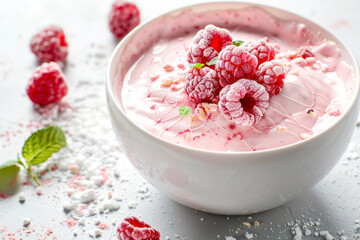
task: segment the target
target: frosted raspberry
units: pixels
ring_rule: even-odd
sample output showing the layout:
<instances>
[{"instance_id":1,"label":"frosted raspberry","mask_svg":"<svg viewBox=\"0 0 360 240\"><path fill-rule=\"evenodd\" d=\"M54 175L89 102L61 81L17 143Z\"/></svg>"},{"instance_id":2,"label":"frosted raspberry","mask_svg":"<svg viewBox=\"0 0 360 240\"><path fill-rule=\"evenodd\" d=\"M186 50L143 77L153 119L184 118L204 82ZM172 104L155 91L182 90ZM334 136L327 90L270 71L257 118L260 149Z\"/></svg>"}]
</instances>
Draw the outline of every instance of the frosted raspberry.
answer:
<instances>
[{"instance_id":1,"label":"frosted raspberry","mask_svg":"<svg viewBox=\"0 0 360 240\"><path fill-rule=\"evenodd\" d=\"M112 7L109 18L109 26L110 30L116 38L122 38L138 25L140 22L140 14L139 10L135 4L127 2L122 0L119 0L113 4Z\"/></svg>"},{"instance_id":2,"label":"frosted raspberry","mask_svg":"<svg viewBox=\"0 0 360 240\"><path fill-rule=\"evenodd\" d=\"M46 105L60 100L67 94L68 88L64 79L64 76L59 65L53 61L49 63L44 63L36 69L33 75L30 79L26 90L29 97L32 102L42 105Z\"/></svg>"},{"instance_id":3,"label":"frosted raspberry","mask_svg":"<svg viewBox=\"0 0 360 240\"><path fill-rule=\"evenodd\" d=\"M285 70L283 64L282 65L279 61L273 60L269 62L266 62L260 65L257 72L258 82L259 83L263 85L269 94L270 96L277 95L280 91L283 86L283 80L285 76Z\"/></svg>"},{"instance_id":4,"label":"frosted raspberry","mask_svg":"<svg viewBox=\"0 0 360 240\"><path fill-rule=\"evenodd\" d=\"M159 240L160 238L160 233L149 225L135 217L126 217L121 223L119 227L117 229L117 236L119 240Z\"/></svg>"},{"instance_id":5,"label":"frosted raspberry","mask_svg":"<svg viewBox=\"0 0 360 240\"><path fill-rule=\"evenodd\" d=\"M256 40L247 42L242 45L245 49L247 51L254 55L257 59L258 61L258 65L259 65L264 62L274 59L275 55L275 51L273 47L263 39L259 39L261 40Z\"/></svg>"},{"instance_id":6,"label":"frosted raspberry","mask_svg":"<svg viewBox=\"0 0 360 240\"><path fill-rule=\"evenodd\" d=\"M234 45L229 45L222 50L219 55L218 60L215 66L215 69L218 73L220 85L224 87L235 82L241 78L253 78L255 75L255 71L258 64L258 61L256 57L248 52L241 46L238 47Z\"/></svg>"},{"instance_id":7,"label":"frosted raspberry","mask_svg":"<svg viewBox=\"0 0 360 240\"><path fill-rule=\"evenodd\" d=\"M45 28L32 37L30 44L31 51L35 54L38 60L42 62L57 61L61 61L65 60L68 54L68 45L66 41L64 32L60 27L54 26L50 26Z\"/></svg>"},{"instance_id":8,"label":"frosted raspberry","mask_svg":"<svg viewBox=\"0 0 360 240\"><path fill-rule=\"evenodd\" d=\"M263 86L259 84L255 81L246 79L241 79L233 84L227 86L221 90L220 94L219 109L223 116L228 120L233 122L237 124L241 124L245 126L250 126L260 121L269 105L269 95Z\"/></svg>"},{"instance_id":9,"label":"frosted raspberry","mask_svg":"<svg viewBox=\"0 0 360 240\"><path fill-rule=\"evenodd\" d=\"M215 96L219 87L219 83L217 79L217 72L212 69L208 67L204 67L200 69L196 68L192 68L186 71L184 76L185 90L188 95L190 100L196 103L207 101L211 101Z\"/></svg>"},{"instance_id":10,"label":"frosted raspberry","mask_svg":"<svg viewBox=\"0 0 360 240\"><path fill-rule=\"evenodd\" d=\"M232 38L228 30L221 28L215 26L210 24L203 29L198 32L194 38L189 50L187 57L189 63L205 63L211 60L218 55L219 52L226 46L232 44Z\"/></svg>"}]
</instances>

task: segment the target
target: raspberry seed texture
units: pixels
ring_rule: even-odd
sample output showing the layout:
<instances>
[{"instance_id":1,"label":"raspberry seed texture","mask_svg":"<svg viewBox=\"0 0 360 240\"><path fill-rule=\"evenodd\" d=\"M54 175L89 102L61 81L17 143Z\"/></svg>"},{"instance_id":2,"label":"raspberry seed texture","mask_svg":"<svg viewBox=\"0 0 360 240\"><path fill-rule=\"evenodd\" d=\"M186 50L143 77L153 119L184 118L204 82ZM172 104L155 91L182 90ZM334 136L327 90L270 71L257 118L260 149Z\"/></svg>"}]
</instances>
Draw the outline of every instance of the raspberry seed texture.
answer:
<instances>
[{"instance_id":1,"label":"raspberry seed texture","mask_svg":"<svg viewBox=\"0 0 360 240\"><path fill-rule=\"evenodd\" d=\"M247 78L252 79L255 75L255 71L258 65L258 61L256 57L247 51L241 46L238 47L234 45L230 45L225 48L220 52L218 60L215 66L215 69L218 73L220 85L223 87L233 83L242 78Z\"/></svg>"},{"instance_id":2,"label":"raspberry seed texture","mask_svg":"<svg viewBox=\"0 0 360 240\"><path fill-rule=\"evenodd\" d=\"M232 38L228 30L214 26L214 25L210 24L203 29L198 32L194 38L189 50L187 57L189 63L205 63L212 60L214 57L218 56L219 53L224 47L232 44Z\"/></svg>"},{"instance_id":3,"label":"raspberry seed texture","mask_svg":"<svg viewBox=\"0 0 360 240\"><path fill-rule=\"evenodd\" d=\"M240 80L231 85L229 85L222 89L220 93L219 109L222 114L226 119L240 125L249 126L259 122L264 115L269 104L269 95L263 86L259 84L255 81L246 79L240 79Z\"/></svg>"},{"instance_id":4,"label":"raspberry seed texture","mask_svg":"<svg viewBox=\"0 0 360 240\"><path fill-rule=\"evenodd\" d=\"M242 45L245 49L247 51L255 56L257 56L256 57L258 61L258 65L259 65L264 62L269 61L274 59L275 55L275 51L273 47L263 39L259 39L261 40L256 40L247 42Z\"/></svg>"},{"instance_id":5,"label":"raspberry seed texture","mask_svg":"<svg viewBox=\"0 0 360 240\"><path fill-rule=\"evenodd\" d=\"M188 95L190 100L196 103L207 101L212 101L215 96L219 87L219 83L217 79L217 75L215 71L208 67L204 67L200 69L192 68L186 71L184 76L185 90Z\"/></svg>"},{"instance_id":6,"label":"raspberry seed texture","mask_svg":"<svg viewBox=\"0 0 360 240\"><path fill-rule=\"evenodd\" d=\"M263 85L267 91L269 93L270 97L279 93L283 86L283 80L285 77L285 70L284 66L280 62L276 60L272 60L272 61L262 63L259 67L257 72L258 82L259 83Z\"/></svg>"}]
</instances>

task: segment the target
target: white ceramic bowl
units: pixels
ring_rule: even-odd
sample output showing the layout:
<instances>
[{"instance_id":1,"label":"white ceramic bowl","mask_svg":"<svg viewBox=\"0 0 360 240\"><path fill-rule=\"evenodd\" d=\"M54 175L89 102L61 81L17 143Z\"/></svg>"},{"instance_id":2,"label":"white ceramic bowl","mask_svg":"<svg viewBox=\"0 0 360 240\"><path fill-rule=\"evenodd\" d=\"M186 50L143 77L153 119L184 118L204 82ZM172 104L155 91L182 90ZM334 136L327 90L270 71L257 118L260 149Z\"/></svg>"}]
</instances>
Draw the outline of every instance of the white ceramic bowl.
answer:
<instances>
[{"instance_id":1,"label":"white ceramic bowl","mask_svg":"<svg viewBox=\"0 0 360 240\"><path fill-rule=\"evenodd\" d=\"M189 207L208 212L222 214L248 214L273 208L291 200L305 190L309 189L323 178L333 167L343 154L352 136L359 109L359 72L355 59L348 49L340 40L323 28L312 22L297 15L282 10L267 6L237 2L220 3L210 3L187 7L167 13L138 27L119 43L112 56L108 70L106 83L107 91L108 109L115 133L132 163L142 176L162 192L172 199ZM145 131L131 121L125 114L120 97L122 82L127 71L143 51L159 39L174 37L185 33L186 29L171 31L185 19L195 19L192 24L202 27L211 23L222 27L227 18L203 17L215 12L223 13L230 9L239 12L250 7L259 8L281 20L303 23L312 31L319 33L321 37L326 38L336 43L342 52L343 59L353 67L356 81L348 98L348 105L342 115L333 125L321 133L304 141L283 147L274 149L252 152L229 153L225 152L212 152L185 147L168 142ZM151 27L156 30L150 31Z\"/></svg>"}]
</instances>

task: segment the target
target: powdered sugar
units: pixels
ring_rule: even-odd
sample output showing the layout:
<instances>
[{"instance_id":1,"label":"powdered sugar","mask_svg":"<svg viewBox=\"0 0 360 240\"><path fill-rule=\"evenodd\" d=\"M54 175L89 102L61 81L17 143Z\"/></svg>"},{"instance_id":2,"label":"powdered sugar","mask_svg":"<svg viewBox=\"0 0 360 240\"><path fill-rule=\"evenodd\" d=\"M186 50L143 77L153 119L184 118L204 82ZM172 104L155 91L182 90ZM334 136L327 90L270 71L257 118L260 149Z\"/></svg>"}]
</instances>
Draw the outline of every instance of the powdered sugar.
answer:
<instances>
[{"instance_id":1,"label":"powdered sugar","mask_svg":"<svg viewBox=\"0 0 360 240\"><path fill-rule=\"evenodd\" d=\"M23 221L23 225L24 227L28 227L30 225L31 221L31 219L29 218L24 218Z\"/></svg>"}]
</instances>

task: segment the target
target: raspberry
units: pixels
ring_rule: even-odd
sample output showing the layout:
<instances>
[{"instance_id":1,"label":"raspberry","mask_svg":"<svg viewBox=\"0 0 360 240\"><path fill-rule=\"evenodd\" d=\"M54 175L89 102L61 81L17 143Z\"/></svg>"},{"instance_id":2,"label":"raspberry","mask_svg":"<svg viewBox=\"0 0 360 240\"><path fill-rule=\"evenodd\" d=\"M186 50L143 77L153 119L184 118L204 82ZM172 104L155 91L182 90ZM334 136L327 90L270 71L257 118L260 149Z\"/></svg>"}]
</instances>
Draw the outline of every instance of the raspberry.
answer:
<instances>
[{"instance_id":1,"label":"raspberry","mask_svg":"<svg viewBox=\"0 0 360 240\"><path fill-rule=\"evenodd\" d=\"M190 100L196 103L198 103L206 101L210 101L214 98L219 87L219 83L217 79L217 72L212 69L208 67L204 67L200 69L192 68L186 71L184 76L185 90L188 95Z\"/></svg>"},{"instance_id":2,"label":"raspberry","mask_svg":"<svg viewBox=\"0 0 360 240\"><path fill-rule=\"evenodd\" d=\"M302 47L298 49L296 55L298 57L300 57L304 59L311 57L314 57L314 54L309 50L305 48Z\"/></svg>"},{"instance_id":3,"label":"raspberry","mask_svg":"<svg viewBox=\"0 0 360 240\"><path fill-rule=\"evenodd\" d=\"M122 38L138 25L139 25L140 21L140 14L139 10L135 4L127 2L124 2L123 0L119 0L113 4L112 7L109 18L109 27L114 36L119 39Z\"/></svg>"},{"instance_id":4,"label":"raspberry","mask_svg":"<svg viewBox=\"0 0 360 240\"><path fill-rule=\"evenodd\" d=\"M30 44L31 51L35 54L39 61L43 62L56 61L61 61L65 60L68 54L68 45L66 41L64 32L60 27L54 26L50 26L45 28L32 37Z\"/></svg>"},{"instance_id":5,"label":"raspberry","mask_svg":"<svg viewBox=\"0 0 360 240\"><path fill-rule=\"evenodd\" d=\"M285 76L285 70L283 64L282 65L279 61L273 60L272 61L266 62L261 64L258 69L257 74L258 79L257 81L264 86L268 93L269 93L270 97L278 94L283 86L283 80Z\"/></svg>"},{"instance_id":6,"label":"raspberry","mask_svg":"<svg viewBox=\"0 0 360 240\"><path fill-rule=\"evenodd\" d=\"M60 100L67 94L68 88L64 79L64 76L59 65L53 61L49 63L44 63L37 68L33 75L30 79L26 90L29 97L32 102L42 105L46 105Z\"/></svg>"},{"instance_id":7,"label":"raspberry","mask_svg":"<svg viewBox=\"0 0 360 240\"><path fill-rule=\"evenodd\" d=\"M211 60L218 55L221 50L226 46L232 44L232 38L228 30L214 26L214 25L210 24L203 29L198 32L194 38L189 50L187 57L189 63L205 63Z\"/></svg>"},{"instance_id":8,"label":"raspberry","mask_svg":"<svg viewBox=\"0 0 360 240\"><path fill-rule=\"evenodd\" d=\"M147 224L139 220L138 218L134 217L128 217L126 218L125 218L117 229L117 236L119 240L159 240L160 238L160 234L158 231Z\"/></svg>"},{"instance_id":9,"label":"raspberry","mask_svg":"<svg viewBox=\"0 0 360 240\"><path fill-rule=\"evenodd\" d=\"M254 77L256 68L258 64L258 61L256 57L245 50L242 46L238 47L234 45L231 45L226 47L221 51L219 55L218 60L215 66L215 69L218 73L220 84L223 88L224 87L235 82L241 78L250 78L250 79Z\"/></svg>"},{"instance_id":10,"label":"raspberry","mask_svg":"<svg viewBox=\"0 0 360 240\"><path fill-rule=\"evenodd\" d=\"M219 109L223 116L227 119L237 124L241 124L245 126L250 126L260 121L269 105L269 95L263 86L259 84L255 81L246 79L241 79L233 84L227 86L221 90L220 94Z\"/></svg>"},{"instance_id":11,"label":"raspberry","mask_svg":"<svg viewBox=\"0 0 360 240\"><path fill-rule=\"evenodd\" d=\"M274 59L275 55L275 51L273 47L264 40L262 39L255 41L251 41L247 42L242 45L245 49L247 51L255 56L257 56L256 57L258 61L258 65L259 65L264 62Z\"/></svg>"}]
</instances>

